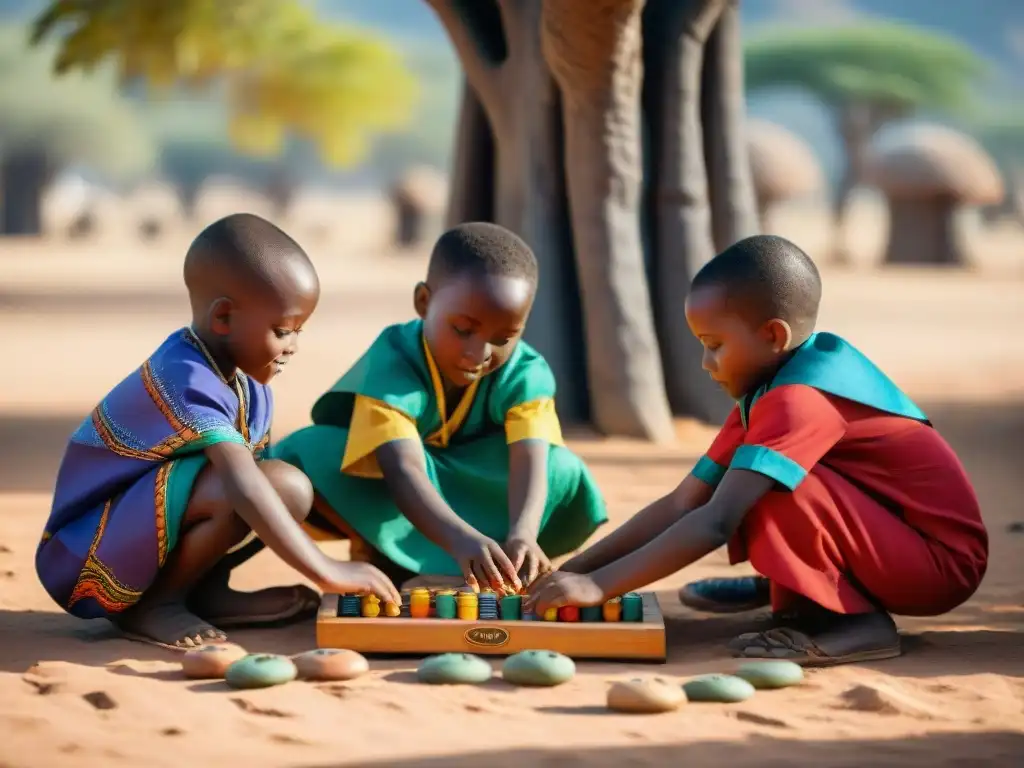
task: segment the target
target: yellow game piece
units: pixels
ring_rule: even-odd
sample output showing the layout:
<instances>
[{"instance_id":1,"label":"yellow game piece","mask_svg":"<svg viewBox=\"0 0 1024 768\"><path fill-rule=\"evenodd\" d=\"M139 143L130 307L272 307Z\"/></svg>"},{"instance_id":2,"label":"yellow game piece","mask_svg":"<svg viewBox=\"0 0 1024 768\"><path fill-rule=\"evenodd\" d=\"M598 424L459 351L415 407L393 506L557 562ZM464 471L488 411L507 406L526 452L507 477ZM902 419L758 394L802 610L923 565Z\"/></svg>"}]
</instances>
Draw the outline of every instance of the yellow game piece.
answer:
<instances>
[{"instance_id":1,"label":"yellow game piece","mask_svg":"<svg viewBox=\"0 0 1024 768\"><path fill-rule=\"evenodd\" d=\"M374 618L380 615L380 599L375 595L370 594L362 596L361 615L366 618Z\"/></svg>"},{"instance_id":2,"label":"yellow game piece","mask_svg":"<svg viewBox=\"0 0 1024 768\"><path fill-rule=\"evenodd\" d=\"M550 607L544 611L543 617L542 617L544 621L558 621L558 609L555 607Z\"/></svg>"},{"instance_id":3,"label":"yellow game piece","mask_svg":"<svg viewBox=\"0 0 1024 768\"><path fill-rule=\"evenodd\" d=\"M409 598L409 609L410 617L415 618L428 618L430 611L430 591L425 588L416 588L411 591Z\"/></svg>"},{"instance_id":4,"label":"yellow game piece","mask_svg":"<svg viewBox=\"0 0 1024 768\"><path fill-rule=\"evenodd\" d=\"M621 604L619 598L614 598L603 604L602 609L603 617L606 622L616 622L621 620Z\"/></svg>"},{"instance_id":5,"label":"yellow game piece","mask_svg":"<svg viewBox=\"0 0 1024 768\"><path fill-rule=\"evenodd\" d=\"M390 601L385 603L384 612L386 617L396 617L400 616L401 610L400 605Z\"/></svg>"},{"instance_id":6,"label":"yellow game piece","mask_svg":"<svg viewBox=\"0 0 1024 768\"><path fill-rule=\"evenodd\" d=\"M478 598L476 592L460 592L457 596L457 615L460 620L473 621L478 619Z\"/></svg>"}]
</instances>

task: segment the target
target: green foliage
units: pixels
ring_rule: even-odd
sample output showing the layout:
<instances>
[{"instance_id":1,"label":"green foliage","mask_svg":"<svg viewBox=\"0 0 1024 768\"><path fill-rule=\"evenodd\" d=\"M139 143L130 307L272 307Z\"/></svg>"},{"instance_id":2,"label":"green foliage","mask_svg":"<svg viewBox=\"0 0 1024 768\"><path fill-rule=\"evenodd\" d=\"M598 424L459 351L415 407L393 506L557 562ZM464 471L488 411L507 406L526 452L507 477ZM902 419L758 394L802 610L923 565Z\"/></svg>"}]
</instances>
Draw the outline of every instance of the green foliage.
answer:
<instances>
[{"instance_id":1,"label":"green foliage","mask_svg":"<svg viewBox=\"0 0 1024 768\"><path fill-rule=\"evenodd\" d=\"M766 33L749 41L745 51L745 74L747 89L751 92L774 88L795 87L810 92L833 109L855 103L881 106L890 112L903 113L926 109L954 112L964 110L971 101L972 90L988 71L986 63L969 48L953 38L912 26L893 23L865 23L856 25L815 28L789 28Z\"/></svg>"},{"instance_id":2,"label":"green foliage","mask_svg":"<svg viewBox=\"0 0 1024 768\"><path fill-rule=\"evenodd\" d=\"M155 149L132 104L118 94L116 78L108 71L98 71L92 78L81 75L58 79L52 73L56 52L53 46L28 47L25 27L0 27L0 153L42 152L55 167L78 162L110 176L124 178L149 170L155 159Z\"/></svg>"},{"instance_id":3,"label":"green foliage","mask_svg":"<svg viewBox=\"0 0 1024 768\"><path fill-rule=\"evenodd\" d=\"M60 37L57 71L88 70L113 59L123 81L142 80L159 93L181 85L204 88L222 83L230 107L229 134L240 150L259 156L279 155L291 135L315 142L326 164L346 167L363 158L375 133L400 128L409 118L416 86L397 52L379 40L322 21L300 0L64 0L53 3L36 21L33 40Z\"/></svg>"}]
</instances>

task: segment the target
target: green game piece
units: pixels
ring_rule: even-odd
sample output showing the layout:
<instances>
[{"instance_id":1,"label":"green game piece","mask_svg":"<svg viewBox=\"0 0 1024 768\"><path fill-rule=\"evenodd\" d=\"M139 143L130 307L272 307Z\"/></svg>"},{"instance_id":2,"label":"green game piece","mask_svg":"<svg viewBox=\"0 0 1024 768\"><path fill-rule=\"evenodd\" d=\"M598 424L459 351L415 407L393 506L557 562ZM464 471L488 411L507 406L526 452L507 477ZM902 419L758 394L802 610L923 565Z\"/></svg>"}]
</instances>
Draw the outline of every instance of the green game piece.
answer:
<instances>
[{"instance_id":1,"label":"green game piece","mask_svg":"<svg viewBox=\"0 0 1024 768\"><path fill-rule=\"evenodd\" d=\"M525 650L510 656L505 660L502 671L503 680L512 684L524 686L555 686L567 682L575 675L575 665L572 659L558 652L539 650Z\"/></svg>"},{"instance_id":2,"label":"green game piece","mask_svg":"<svg viewBox=\"0 0 1024 768\"><path fill-rule=\"evenodd\" d=\"M740 667L735 674L748 682L757 689L775 689L789 687L800 683L804 677L804 672L802 667L794 662L782 660L767 660L748 663Z\"/></svg>"},{"instance_id":3,"label":"green game piece","mask_svg":"<svg viewBox=\"0 0 1024 768\"><path fill-rule=\"evenodd\" d=\"M451 594L438 594L435 600L435 610L437 618L446 619L452 619L456 618L457 612L457 605L456 596Z\"/></svg>"},{"instance_id":4,"label":"green game piece","mask_svg":"<svg viewBox=\"0 0 1024 768\"><path fill-rule=\"evenodd\" d=\"M685 683L682 687L690 702L700 702L735 703L747 700L754 695L755 689L751 683L739 677L719 674L710 674L693 678Z\"/></svg>"},{"instance_id":5,"label":"green game piece","mask_svg":"<svg viewBox=\"0 0 1024 768\"><path fill-rule=\"evenodd\" d=\"M225 674L225 680L231 688L242 689L264 688L282 684L294 680L297 675L297 668L291 659L283 656L268 654L250 654L236 661L229 666Z\"/></svg>"},{"instance_id":6,"label":"green game piece","mask_svg":"<svg viewBox=\"0 0 1024 768\"><path fill-rule=\"evenodd\" d=\"M502 620L517 621L521 619L521 615L522 595L506 595L500 599L500 615Z\"/></svg>"},{"instance_id":7,"label":"green game piece","mask_svg":"<svg viewBox=\"0 0 1024 768\"><path fill-rule=\"evenodd\" d=\"M603 618L601 605L595 606L587 606L580 609L580 621L585 622L600 622Z\"/></svg>"},{"instance_id":8,"label":"green game piece","mask_svg":"<svg viewBox=\"0 0 1024 768\"><path fill-rule=\"evenodd\" d=\"M643 617L643 604L641 595L637 593L628 593L622 596L621 603L622 612L621 619L624 622L641 622Z\"/></svg>"},{"instance_id":9,"label":"green game piece","mask_svg":"<svg viewBox=\"0 0 1024 768\"><path fill-rule=\"evenodd\" d=\"M423 683L444 685L449 684L478 684L488 681L493 675L491 666L483 659L475 655L456 653L447 653L429 657L422 662L417 671L418 680Z\"/></svg>"}]
</instances>

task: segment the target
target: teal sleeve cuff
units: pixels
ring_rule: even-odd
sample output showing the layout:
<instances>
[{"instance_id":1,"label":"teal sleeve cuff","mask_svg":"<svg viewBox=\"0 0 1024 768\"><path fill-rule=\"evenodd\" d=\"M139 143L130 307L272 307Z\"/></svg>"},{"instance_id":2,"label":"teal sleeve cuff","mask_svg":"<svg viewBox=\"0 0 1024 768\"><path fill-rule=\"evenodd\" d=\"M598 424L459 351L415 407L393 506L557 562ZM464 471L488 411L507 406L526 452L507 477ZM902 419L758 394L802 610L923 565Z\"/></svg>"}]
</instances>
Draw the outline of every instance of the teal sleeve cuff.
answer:
<instances>
[{"instance_id":1,"label":"teal sleeve cuff","mask_svg":"<svg viewBox=\"0 0 1024 768\"><path fill-rule=\"evenodd\" d=\"M698 460L691 473L694 477L711 486L717 486L724 476L726 469L704 455Z\"/></svg>"},{"instance_id":2,"label":"teal sleeve cuff","mask_svg":"<svg viewBox=\"0 0 1024 768\"><path fill-rule=\"evenodd\" d=\"M792 491L801 483L806 476L806 471L797 463L784 455L764 446L748 445L742 445L737 448L730 464L730 469L742 469L759 473L772 479Z\"/></svg>"}]
</instances>

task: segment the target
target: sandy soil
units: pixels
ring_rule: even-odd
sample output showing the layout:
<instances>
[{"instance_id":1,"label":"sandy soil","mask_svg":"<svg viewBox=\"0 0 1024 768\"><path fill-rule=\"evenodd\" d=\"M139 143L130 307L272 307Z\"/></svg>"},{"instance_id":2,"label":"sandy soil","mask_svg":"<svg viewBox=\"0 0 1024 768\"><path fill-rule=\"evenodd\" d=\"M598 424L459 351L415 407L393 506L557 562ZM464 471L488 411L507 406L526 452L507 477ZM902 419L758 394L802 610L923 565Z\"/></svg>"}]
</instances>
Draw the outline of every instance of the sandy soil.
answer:
<instances>
[{"instance_id":1,"label":"sandy soil","mask_svg":"<svg viewBox=\"0 0 1024 768\"><path fill-rule=\"evenodd\" d=\"M68 434L101 395L185 319L179 257L173 248L0 244L0 306L8 365L0 410L0 766L131 766L232 765L324 768L337 765L446 767L488 765L1012 765L1024 758L1024 588L1021 577L1024 537L1010 525L1023 519L1020 445L1024 429L1024 309L1020 266L991 273L828 271L822 326L846 334L916 396L962 456L977 484L992 536L992 564L982 589L966 606L938 619L901 621L907 653L897 660L811 672L802 688L758 695L740 706L690 705L671 715L632 718L602 711L607 679L651 668L581 662L577 679L555 690L517 690L497 682L476 688L440 689L414 684L415 661L374 661L368 677L346 684L293 684L265 691L234 693L221 684L183 681L171 653L117 639L104 622L81 622L58 611L36 581L32 559L49 502L52 479ZM302 425L311 402L387 323L407 318L411 288L423 263L422 254L384 257L326 247L318 257L326 288L321 308L306 333L301 355L277 385L277 434ZM575 446L591 463L618 522L678 481L704 447L713 429L681 421L679 446L666 450L575 431ZM711 618L681 608L674 590L687 579L730 572L722 552L655 586L668 619L670 659L655 671L680 678L733 666L721 644L744 628L749 617ZM288 628L234 633L233 638L251 650L292 653L314 646L314 626L309 623ZM236 580L243 589L293 580L287 568L265 552L241 569Z\"/></svg>"}]
</instances>

